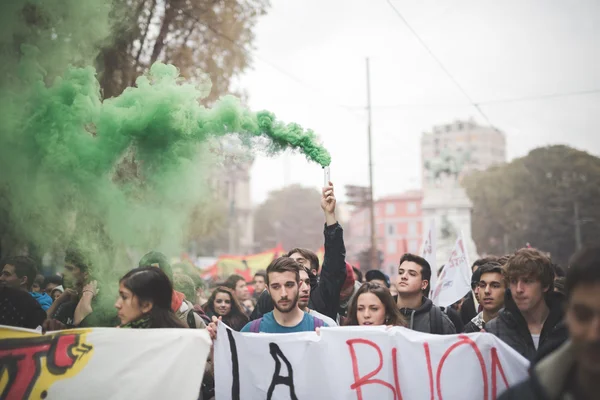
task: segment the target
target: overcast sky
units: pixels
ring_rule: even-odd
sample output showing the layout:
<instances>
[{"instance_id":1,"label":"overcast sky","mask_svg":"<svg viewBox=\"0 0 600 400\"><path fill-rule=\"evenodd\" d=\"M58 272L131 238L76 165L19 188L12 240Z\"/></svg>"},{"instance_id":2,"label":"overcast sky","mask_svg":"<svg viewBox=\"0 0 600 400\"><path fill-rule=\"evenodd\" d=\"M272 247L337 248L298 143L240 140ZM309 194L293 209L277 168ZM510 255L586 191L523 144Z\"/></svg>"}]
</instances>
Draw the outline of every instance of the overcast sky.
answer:
<instances>
[{"instance_id":1,"label":"overcast sky","mask_svg":"<svg viewBox=\"0 0 600 400\"><path fill-rule=\"evenodd\" d=\"M385 0L272 0L272 9L257 24L253 68L240 79L239 84L249 95L249 105L253 110L268 109L284 121L298 123L317 132L332 155L331 175L341 197L345 184L368 185L368 176L365 57L371 57L371 67L374 173L374 189L378 197L420 187L420 136L435 125L472 117L482 124L486 122L408 29ZM474 102L479 102L540 96L600 89L600 0L454 0L450 1L414 0L396 0L394 5ZM600 92L589 94L485 105L481 108L493 125L506 133L508 160L524 155L533 148L551 144L566 144L600 155ZM320 187L323 180L323 169L298 154L274 158L258 157L252 171L252 195L254 204L262 202L270 191L292 183Z\"/></svg>"}]
</instances>

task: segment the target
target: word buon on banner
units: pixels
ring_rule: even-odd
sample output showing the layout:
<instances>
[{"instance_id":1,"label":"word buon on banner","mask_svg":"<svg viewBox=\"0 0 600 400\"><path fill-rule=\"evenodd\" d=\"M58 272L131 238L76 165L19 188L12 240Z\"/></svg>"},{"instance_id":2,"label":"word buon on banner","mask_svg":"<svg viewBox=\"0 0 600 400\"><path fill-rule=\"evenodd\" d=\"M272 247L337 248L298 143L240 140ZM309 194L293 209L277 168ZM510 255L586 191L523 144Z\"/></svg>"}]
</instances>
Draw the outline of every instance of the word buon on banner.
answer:
<instances>
[{"instance_id":1,"label":"word buon on banner","mask_svg":"<svg viewBox=\"0 0 600 400\"><path fill-rule=\"evenodd\" d=\"M376 399L405 400L416 399L439 400L494 400L506 389L527 377L528 361L493 335L485 333L446 336L425 334L403 328L365 327L323 328L319 335L313 332L286 334L240 334L220 324L214 353L215 357L216 400L277 399L309 400L314 399L348 399L359 400Z\"/></svg>"}]
</instances>

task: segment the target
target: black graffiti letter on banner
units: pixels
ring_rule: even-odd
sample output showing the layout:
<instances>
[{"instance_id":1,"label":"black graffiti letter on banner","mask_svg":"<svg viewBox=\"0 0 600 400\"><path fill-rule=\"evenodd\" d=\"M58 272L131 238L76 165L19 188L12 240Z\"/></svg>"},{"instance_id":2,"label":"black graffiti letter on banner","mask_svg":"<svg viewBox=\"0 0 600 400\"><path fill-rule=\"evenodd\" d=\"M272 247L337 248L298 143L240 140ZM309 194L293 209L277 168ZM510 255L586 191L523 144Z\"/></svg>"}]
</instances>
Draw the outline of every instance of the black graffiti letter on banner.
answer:
<instances>
[{"instance_id":1,"label":"black graffiti letter on banner","mask_svg":"<svg viewBox=\"0 0 600 400\"><path fill-rule=\"evenodd\" d=\"M276 343L270 343L269 345L270 349L270 353L273 358L275 362L275 371L269 389L268 388L267 400L271 400L274 390L277 385L282 384L288 386L290 390L290 400L298 400L295 393L293 377L293 372L292 367L290 363L284 355ZM280 375L281 369L281 363L280 358L285 363L288 370L288 376L284 377Z\"/></svg>"},{"instance_id":2,"label":"black graffiti letter on banner","mask_svg":"<svg viewBox=\"0 0 600 400\"><path fill-rule=\"evenodd\" d=\"M232 384L232 391L231 400L240 400L240 392L239 369L239 363L238 359L236 343L231 330L227 328L228 341L229 339L232 364L232 373L233 377Z\"/></svg>"}]
</instances>

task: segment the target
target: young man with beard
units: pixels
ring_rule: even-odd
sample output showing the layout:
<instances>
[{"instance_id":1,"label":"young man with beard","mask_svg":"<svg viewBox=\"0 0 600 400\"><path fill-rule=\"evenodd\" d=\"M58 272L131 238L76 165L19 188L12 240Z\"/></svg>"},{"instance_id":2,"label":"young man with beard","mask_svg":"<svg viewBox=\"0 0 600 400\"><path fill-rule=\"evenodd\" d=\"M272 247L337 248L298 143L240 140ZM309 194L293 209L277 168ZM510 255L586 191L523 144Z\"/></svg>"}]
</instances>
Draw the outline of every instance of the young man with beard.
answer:
<instances>
[{"instance_id":1,"label":"young man with beard","mask_svg":"<svg viewBox=\"0 0 600 400\"><path fill-rule=\"evenodd\" d=\"M44 330L57 330L78 327L108 327L115 326L115 320L103 313L94 313L94 309L98 303L96 299L99 291L96 281L90 281L90 263L83 253L77 250L71 249L66 251L63 273L64 291L54 302L47 312L49 319L44 322Z\"/></svg>"},{"instance_id":2,"label":"young man with beard","mask_svg":"<svg viewBox=\"0 0 600 400\"><path fill-rule=\"evenodd\" d=\"M510 286L505 295L505 306L499 313L498 317L486 324L486 331L495 335L529 360L534 361L539 354L544 354L550 349L554 349L567 339L568 334L563 323L563 296L559 293L553 291L554 273L550 259L537 249L529 248L522 248L510 257L505 266L505 270Z\"/></svg>"},{"instance_id":3,"label":"young man with beard","mask_svg":"<svg viewBox=\"0 0 600 400\"><path fill-rule=\"evenodd\" d=\"M311 280L310 307L322 314L334 319L338 318L341 301L344 297L341 293L347 276L345 257L345 247L343 237L343 230L336 217L336 200L332 183L322 189L321 207L325 217L324 246L325 250L322 268L319 269L319 261L316 254L304 249L293 249L287 255L290 259L295 259L297 263L319 273L320 279ZM253 321L274 308L269 294L264 292L259 298L255 309L249 318ZM352 275L352 268L349 273Z\"/></svg>"},{"instance_id":4,"label":"young man with beard","mask_svg":"<svg viewBox=\"0 0 600 400\"><path fill-rule=\"evenodd\" d=\"M478 314L465 326L464 333L480 332L484 328L486 323L497 317L499 311L504 305L504 298L507 285L505 274L500 264L494 262L490 262L479 267L478 272L480 276L479 280L477 284L478 290L478 301L483 307L483 311Z\"/></svg>"},{"instance_id":5,"label":"young man with beard","mask_svg":"<svg viewBox=\"0 0 600 400\"><path fill-rule=\"evenodd\" d=\"M564 399L590 400L598 398L600 391L600 246L585 248L575 254L568 270L566 280L566 288L567 298L565 319L570 339L556 350L531 368L528 380L509 389L500 396L499 400L541 400Z\"/></svg>"},{"instance_id":6,"label":"young man with beard","mask_svg":"<svg viewBox=\"0 0 600 400\"><path fill-rule=\"evenodd\" d=\"M401 258L398 270L397 285L398 296L395 299L402 314L405 316L408 323L408 328L425 333L440 334L456 334L455 327L449 318L439 307L435 306L429 298L425 297L423 293L428 287L431 276L431 268L428 262L423 258L413 254L407 253Z\"/></svg>"},{"instance_id":7,"label":"young man with beard","mask_svg":"<svg viewBox=\"0 0 600 400\"><path fill-rule=\"evenodd\" d=\"M302 267L294 260L288 257L278 257L268 266L266 283L268 292L275 307L273 311L264 314L261 318L251 321L242 328L241 332L264 333L289 333L309 331L313 331L317 328L327 326L322 320L307 313L299 308L300 271ZM214 316L212 321L207 328L212 339L216 340L218 319Z\"/></svg>"},{"instance_id":8,"label":"young man with beard","mask_svg":"<svg viewBox=\"0 0 600 400\"><path fill-rule=\"evenodd\" d=\"M300 270L303 268L294 260L287 257L280 257L272 262L267 269L267 288L275 308L274 310L263 315L263 317L248 323L240 332L286 333L309 331L313 331L318 327L327 326L322 320L304 312L299 306Z\"/></svg>"}]
</instances>

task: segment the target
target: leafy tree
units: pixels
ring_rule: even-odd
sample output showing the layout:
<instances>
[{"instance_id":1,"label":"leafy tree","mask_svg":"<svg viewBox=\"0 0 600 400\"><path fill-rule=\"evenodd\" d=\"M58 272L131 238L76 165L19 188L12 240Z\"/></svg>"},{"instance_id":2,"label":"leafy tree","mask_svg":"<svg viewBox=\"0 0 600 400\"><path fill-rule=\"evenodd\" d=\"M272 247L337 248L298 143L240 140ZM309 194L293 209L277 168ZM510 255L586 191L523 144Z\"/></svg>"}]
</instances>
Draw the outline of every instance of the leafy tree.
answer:
<instances>
[{"instance_id":1,"label":"leafy tree","mask_svg":"<svg viewBox=\"0 0 600 400\"><path fill-rule=\"evenodd\" d=\"M261 251L274 247L280 242L285 250L297 247L306 248L315 251L323 246L323 237L324 217L320 205L321 195L318 190L297 185L293 185L270 193L267 199L256 209L254 226L255 224L254 236Z\"/></svg>"},{"instance_id":2,"label":"leafy tree","mask_svg":"<svg viewBox=\"0 0 600 400\"><path fill-rule=\"evenodd\" d=\"M477 172L465 178L463 184L474 205L472 222L474 239L480 253L503 254L524 246L528 243L535 247L550 253L557 262L565 264L577 248L577 233L579 229L582 245L597 239L600 233L600 158L567 146L558 145L533 149L527 156L515 160L508 164L494 167L482 172Z\"/></svg>"}]
</instances>

